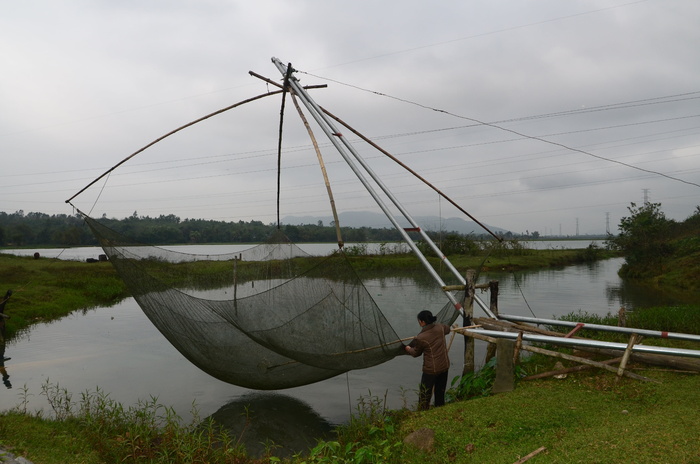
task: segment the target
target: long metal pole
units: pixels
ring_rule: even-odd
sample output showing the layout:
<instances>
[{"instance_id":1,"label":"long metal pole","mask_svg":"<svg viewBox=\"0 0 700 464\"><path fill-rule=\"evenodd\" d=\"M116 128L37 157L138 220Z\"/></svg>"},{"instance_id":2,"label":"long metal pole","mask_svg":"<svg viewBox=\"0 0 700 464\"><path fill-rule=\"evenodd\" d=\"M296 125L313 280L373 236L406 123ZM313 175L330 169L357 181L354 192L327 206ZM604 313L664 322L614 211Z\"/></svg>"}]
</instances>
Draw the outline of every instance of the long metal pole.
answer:
<instances>
[{"instance_id":1,"label":"long metal pole","mask_svg":"<svg viewBox=\"0 0 700 464\"><path fill-rule=\"evenodd\" d=\"M695 341L700 341L700 335L670 332L642 329L594 324L557 320L536 318L523 316L509 315L500 314L499 317L504 320L514 322L522 322L562 326L567 327L575 327L579 326L583 329L595 330L631 334L635 334L650 337L664 338L680 340Z\"/></svg>"},{"instance_id":2,"label":"long metal pole","mask_svg":"<svg viewBox=\"0 0 700 464\"><path fill-rule=\"evenodd\" d=\"M609 342L587 339L567 338L542 335L523 334L521 338L525 341L537 343L548 343L569 346L578 346L614 349L623 351L627 349L627 344L623 343ZM695 350L637 344L632 347L633 352L690 357L700 358L700 350ZM519 334L512 332L505 332L481 329L470 329L464 331L467 335L472 332L495 338L501 338L514 339L518 338Z\"/></svg>"},{"instance_id":3,"label":"long metal pole","mask_svg":"<svg viewBox=\"0 0 700 464\"><path fill-rule=\"evenodd\" d=\"M362 166L365 171L375 182L410 223L421 235L451 271L462 283L467 285L464 279L425 232L413 219L405 209L367 164L361 156L335 126L332 122L292 75L289 80L290 85L300 98L329 139L356 175L395 228L400 232L409 246L436 281L442 288L446 285L417 247L404 228L400 226L383 201L378 195L364 175L350 158L348 152ZM285 76L287 67L278 59L273 57L272 61L281 73ZM449 299L458 310L463 313L462 306L449 291L444 291ZM495 317L484 303L480 299L475 298L484 311L491 317Z\"/></svg>"},{"instance_id":4,"label":"long metal pole","mask_svg":"<svg viewBox=\"0 0 700 464\"><path fill-rule=\"evenodd\" d=\"M391 213L388 207L352 159L348 151L364 166L355 150L347 141L303 88L293 74L288 79L289 85L297 95L342 157L358 178L368 192L393 225L402 236L411 249L431 275L441 287L446 287L444 282L420 251L415 243L404 229L398 223ZM463 307L450 291L442 290L457 310L463 314ZM284 76L287 68L279 59L273 57L272 62ZM343 145L338 141L343 140Z\"/></svg>"}]
</instances>

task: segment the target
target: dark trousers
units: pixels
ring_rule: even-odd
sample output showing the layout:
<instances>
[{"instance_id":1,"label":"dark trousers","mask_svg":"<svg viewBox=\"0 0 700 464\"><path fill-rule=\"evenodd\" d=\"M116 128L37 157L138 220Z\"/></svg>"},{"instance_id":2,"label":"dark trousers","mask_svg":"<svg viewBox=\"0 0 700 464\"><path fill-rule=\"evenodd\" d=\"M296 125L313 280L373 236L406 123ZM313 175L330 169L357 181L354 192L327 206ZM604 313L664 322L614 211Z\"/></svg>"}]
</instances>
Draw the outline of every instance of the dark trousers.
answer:
<instances>
[{"instance_id":1,"label":"dark trousers","mask_svg":"<svg viewBox=\"0 0 700 464\"><path fill-rule=\"evenodd\" d=\"M448 371L435 375L423 373L421 379L419 390L419 410L429 410L431 398L434 391L435 399L435 406L443 406L445 402L445 393L448 376Z\"/></svg>"}]
</instances>

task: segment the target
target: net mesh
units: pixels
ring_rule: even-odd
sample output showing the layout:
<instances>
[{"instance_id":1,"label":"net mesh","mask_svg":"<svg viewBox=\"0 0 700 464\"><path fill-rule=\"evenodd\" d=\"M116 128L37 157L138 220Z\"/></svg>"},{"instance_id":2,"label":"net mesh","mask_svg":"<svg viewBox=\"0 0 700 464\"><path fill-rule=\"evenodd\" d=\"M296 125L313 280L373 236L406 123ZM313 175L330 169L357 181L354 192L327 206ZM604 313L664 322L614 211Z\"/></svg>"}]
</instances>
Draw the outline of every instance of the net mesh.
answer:
<instances>
[{"instance_id":1,"label":"net mesh","mask_svg":"<svg viewBox=\"0 0 700 464\"><path fill-rule=\"evenodd\" d=\"M355 270L349 257L340 250L326 257L313 257L281 236L271 237L270 242L236 253L216 255L196 255L135 243L91 218L85 218L113 265L146 315L171 344L191 362L207 373L223 381L253 389L283 389L317 382L354 369L364 369L387 361L403 352L403 342ZM445 297L446 304L435 314L440 322L451 324L459 313ZM413 320L418 308L411 308L404 316Z\"/></svg>"}]
</instances>

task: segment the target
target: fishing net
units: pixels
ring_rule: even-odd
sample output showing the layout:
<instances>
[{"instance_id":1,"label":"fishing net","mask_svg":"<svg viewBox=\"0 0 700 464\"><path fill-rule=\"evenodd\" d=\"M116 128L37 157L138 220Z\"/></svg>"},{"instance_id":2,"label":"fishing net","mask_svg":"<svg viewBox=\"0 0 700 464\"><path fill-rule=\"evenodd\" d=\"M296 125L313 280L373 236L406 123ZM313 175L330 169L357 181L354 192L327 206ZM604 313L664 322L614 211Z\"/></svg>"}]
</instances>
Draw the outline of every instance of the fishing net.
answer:
<instances>
[{"instance_id":1,"label":"fishing net","mask_svg":"<svg viewBox=\"0 0 700 464\"><path fill-rule=\"evenodd\" d=\"M387 361L403 353L403 342L344 252L338 251L326 257L313 257L280 236L271 237L270 241L233 254L213 255L196 255L135 243L87 216L86 221L119 274L146 315L171 344L191 362L209 374L223 381L253 389L283 389L317 382L354 369L364 369ZM435 312L440 322L451 324L459 313L443 294L444 307ZM402 316L415 322L415 314L424 307L406 307Z\"/></svg>"}]
</instances>

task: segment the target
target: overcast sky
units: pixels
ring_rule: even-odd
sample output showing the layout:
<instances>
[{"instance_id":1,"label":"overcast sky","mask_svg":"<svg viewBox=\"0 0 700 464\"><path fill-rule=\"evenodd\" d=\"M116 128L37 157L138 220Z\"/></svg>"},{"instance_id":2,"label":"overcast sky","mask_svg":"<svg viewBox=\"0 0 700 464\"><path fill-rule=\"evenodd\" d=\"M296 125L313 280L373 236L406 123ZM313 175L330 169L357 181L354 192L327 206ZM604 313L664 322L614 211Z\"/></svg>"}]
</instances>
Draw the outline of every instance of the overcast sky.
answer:
<instances>
[{"instance_id":1,"label":"overcast sky","mask_svg":"<svg viewBox=\"0 0 700 464\"><path fill-rule=\"evenodd\" d=\"M513 231L562 234L615 232L630 203L659 202L668 217L683 221L700 205L700 6L698 0L494 1L253 1L193 0L47 1L25 0L4 4L0 22L2 69L0 73L0 212L75 213L65 201L106 170L156 138L188 122L274 87L248 74L249 69L280 82L281 75L271 62L273 56L293 65L303 85L328 84L310 94L320 104L410 166L483 223ZM74 206L97 217L156 216L163 214L230 221L277 221L277 154L281 99L279 94L235 109L185 130L138 155L73 200ZM314 150L290 98L284 114L280 216L330 216L329 202ZM347 131L343 132L411 214L469 218ZM377 211L368 194L315 126L338 211Z\"/></svg>"}]
</instances>

